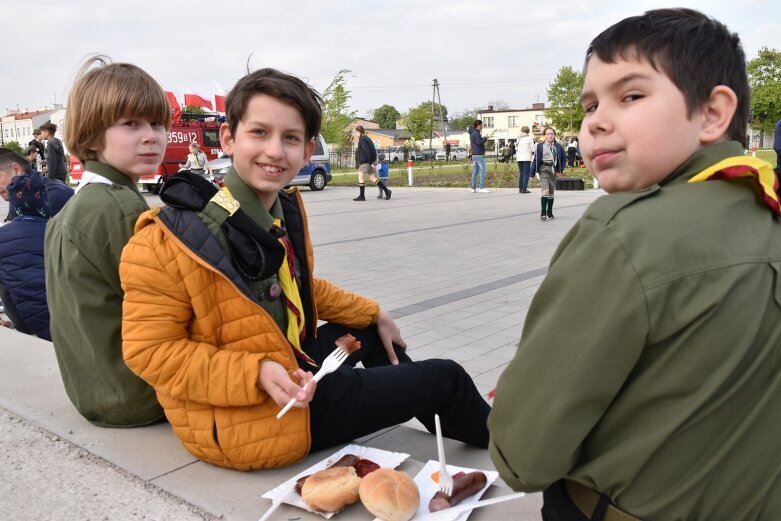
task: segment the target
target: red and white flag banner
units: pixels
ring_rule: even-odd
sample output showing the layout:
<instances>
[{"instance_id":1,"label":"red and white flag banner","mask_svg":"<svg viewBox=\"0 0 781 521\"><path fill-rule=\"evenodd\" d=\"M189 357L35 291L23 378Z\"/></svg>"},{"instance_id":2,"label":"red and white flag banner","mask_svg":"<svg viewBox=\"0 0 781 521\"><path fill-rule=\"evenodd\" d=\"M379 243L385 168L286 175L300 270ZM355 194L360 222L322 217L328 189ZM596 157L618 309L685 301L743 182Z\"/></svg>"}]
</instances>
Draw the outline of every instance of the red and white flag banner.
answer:
<instances>
[{"instance_id":1,"label":"red and white flag banner","mask_svg":"<svg viewBox=\"0 0 781 521\"><path fill-rule=\"evenodd\" d=\"M201 107L206 109L213 110L213 105L211 101L197 93L191 89L186 89L184 96L184 102L185 106L194 106Z\"/></svg>"}]
</instances>

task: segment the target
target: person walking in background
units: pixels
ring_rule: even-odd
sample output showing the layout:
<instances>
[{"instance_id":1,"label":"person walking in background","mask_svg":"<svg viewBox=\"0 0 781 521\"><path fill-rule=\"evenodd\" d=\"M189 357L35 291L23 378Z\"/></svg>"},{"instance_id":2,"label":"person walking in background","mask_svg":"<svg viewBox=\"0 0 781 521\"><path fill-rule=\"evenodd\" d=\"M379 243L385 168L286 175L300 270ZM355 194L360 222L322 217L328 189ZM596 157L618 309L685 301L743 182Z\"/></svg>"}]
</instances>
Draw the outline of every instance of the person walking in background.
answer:
<instances>
[{"instance_id":1,"label":"person walking in background","mask_svg":"<svg viewBox=\"0 0 781 521\"><path fill-rule=\"evenodd\" d=\"M358 138L357 157L357 161L359 166L358 173L358 177L359 195L353 201L365 201L365 175L368 174L371 181L379 187L380 191L385 193L385 199L390 199L392 191L386 187L384 183L378 179L374 168L377 158L377 152L371 139L365 135L365 130L363 126L359 125L355 127L355 132Z\"/></svg>"},{"instance_id":2,"label":"person walking in background","mask_svg":"<svg viewBox=\"0 0 781 521\"><path fill-rule=\"evenodd\" d=\"M473 166L471 181L471 192L487 193L491 191L485 188L486 174L485 151L485 143L491 136L482 137L481 132L483 125L482 120L475 120L468 130L470 137L470 147ZM477 179L478 173L480 173L479 187L478 188Z\"/></svg>"},{"instance_id":3,"label":"person walking in background","mask_svg":"<svg viewBox=\"0 0 781 521\"><path fill-rule=\"evenodd\" d=\"M388 182L389 176L389 166L384 153L379 153L377 160L378 161L377 168L377 173L380 180L386 187ZM378 185L379 192L378 199L383 199L383 188Z\"/></svg>"},{"instance_id":4,"label":"person walking in background","mask_svg":"<svg viewBox=\"0 0 781 521\"><path fill-rule=\"evenodd\" d=\"M569 141L567 145L567 152L568 166L572 168L576 167L576 161L578 154L578 141L577 137L572 137Z\"/></svg>"},{"instance_id":5,"label":"person walking in background","mask_svg":"<svg viewBox=\"0 0 781 521\"><path fill-rule=\"evenodd\" d=\"M541 220L543 221L555 219L552 210L555 190L556 178L559 177L564 170L566 163L565 155L563 147L556 140L556 135L555 130L550 127L546 127L544 131L545 140L541 143L537 144L535 154L535 172L539 175L541 190Z\"/></svg>"},{"instance_id":6,"label":"person walking in background","mask_svg":"<svg viewBox=\"0 0 781 521\"><path fill-rule=\"evenodd\" d=\"M45 147L42 141L42 132L40 128L36 128L33 132L34 138L27 145L36 147L38 153L36 165L31 165L35 170L41 173L45 173L43 167L45 164L46 155L45 157Z\"/></svg>"},{"instance_id":7,"label":"person walking in background","mask_svg":"<svg viewBox=\"0 0 781 521\"><path fill-rule=\"evenodd\" d=\"M517 148L516 155L519 171L519 193L531 193L528 189L528 185L531 168L531 162L535 147L533 140L529 134L530 130L528 126L523 126L517 140Z\"/></svg>"},{"instance_id":8,"label":"person walking in background","mask_svg":"<svg viewBox=\"0 0 781 521\"><path fill-rule=\"evenodd\" d=\"M29 168L40 174L42 172L39 168L40 163L39 160L39 152L37 147L33 145L30 145L25 149L23 154L25 158L29 163Z\"/></svg>"},{"instance_id":9,"label":"person walking in background","mask_svg":"<svg viewBox=\"0 0 781 521\"><path fill-rule=\"evenodd\" d=\"M48 169L47 177L67 183L67 169L63 144L55 135L57 131L57 126L50 122L41 125L42 138L47 141L46 151L45 155Z\"/></svg>"},{"instance_id":10,"label":"person walking in background","mask_svg":"<svg viewBox=\"0 0 781 521\"><path fill-rule=\"evenodd\" d=\"M206 178L208 177L208 161L206 155L199 147L197 143L194 142L189 145L189 152L186 163L179 165L181 169L190 171L197 175Z\"/></svg>"}]
</instances>

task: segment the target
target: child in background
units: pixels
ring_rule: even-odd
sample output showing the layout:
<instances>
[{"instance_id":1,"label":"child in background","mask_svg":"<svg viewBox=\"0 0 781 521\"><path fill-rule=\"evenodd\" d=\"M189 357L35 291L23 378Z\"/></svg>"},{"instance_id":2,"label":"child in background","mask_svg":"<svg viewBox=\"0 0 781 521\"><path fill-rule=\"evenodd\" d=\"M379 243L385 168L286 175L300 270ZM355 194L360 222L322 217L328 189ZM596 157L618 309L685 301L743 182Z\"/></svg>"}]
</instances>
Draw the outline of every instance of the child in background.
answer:
<instances>
[{"instance_id":1,"label":"child in background","mask_svg":"<svg viewBox=\"0 0 781 521\"><path fill-rule=\"evenodd\" d=\"M82 68L70 93L65 133L68 150L84 165L85 170L75 196L48 224L45 239L46 286L51 318L50 329L66 392L80 413L89 421L100 426L127 427L145 425L159 420L164 416L152 387L131 372L122 360L121 327L123 295L118 271L121 252L133 232L137 217L149 207L136 186L141 176L154 173L162 161L167 142L166 133L171 123L171 110L164 91L146 72L131 64L110 62L107 58L100 56L89 59Z\"/></svg>"},{"instance_id":2,"label":"child in background","mask_svg":"<svg viewBox=\"0 0 781 521\"><path fill-rule=\"evenodd\" d=\"M515 490L544 491L543 518L549 521L598 519L687 520L781 520L781 413L781 240L781 214L777 181L769 163L744 155L750 98L744 55L738 36L717 21L691 9L660 9L616 23L593 40L587 53L582 102L585 114L578 141L586 165L609 195L597 199L563 239L530 306L516 355L499 379L493 411L489 419L491 456L504 481Z\"/></svg>"},{"instance_id":3,"label":"child in background","mask_svg":"<svg viewBox=\"0 0 781 521\"><path fill-rule=\"evenodd\" d=\"M388 183L389 173L389 166L384 153L378 153L378 160L377 171L379 179L386 187ZM384 199L384 192L383 188L378 185L379 192L378 199Z\"/></svg>"}]
</instances>

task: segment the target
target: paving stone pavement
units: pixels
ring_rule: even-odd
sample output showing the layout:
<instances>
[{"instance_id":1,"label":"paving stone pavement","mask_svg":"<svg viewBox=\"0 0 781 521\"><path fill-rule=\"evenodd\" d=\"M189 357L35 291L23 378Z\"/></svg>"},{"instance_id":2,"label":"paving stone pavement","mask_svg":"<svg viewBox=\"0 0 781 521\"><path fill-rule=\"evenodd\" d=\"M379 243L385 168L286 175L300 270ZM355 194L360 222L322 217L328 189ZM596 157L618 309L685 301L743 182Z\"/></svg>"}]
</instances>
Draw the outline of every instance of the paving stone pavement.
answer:
<instances>
[{"instance_id":1,"label":"paving stone pavement","mask_svg":"<svg viewBox=\"0 0 781 521\"><path fill-rule=\"evenodd\" d=\"M352 202L356 189L330 187L320 193L303 190L315 252L315 273L348 289L376 299L395 317L413 359L448 358L463 364L484 396L494 387L502 371L514 354L530 301L544 277L550 259L560 239L602 191L557 192L553 221L539 221L539 193L521 194L512 189L499 189L487 194L472 194L468 190L394 187L392 200L377 200L370 188L365 202ZM98 429L81 420L64 397L53 357L49 351L34 354L47 366L47 389L60 388L56 399L35 394L36 387L2 366L25 358L20 349L4 351L9 337L0 331L0 380L18 378L18 382L0 382L0 408L97 456L136 480L156 485L168 494L201 510L187 513L235 519L256 519L268 506L268 500L246 501L246 497L267 489L267 484L312 465L311 460L287 469L241 473L223 470L195 461L178 446L165 425L139 430ZM430 437L415 420L405 426L357 441L390 451L403 447L416 461L403 470L414 472L428 459L437 457ZM507 510L475 511L469 520L499 519L497 512L512 512L515 519L539 519L540 494L533 494ZM446 445L451 465L487 465L486 453L454 442ZM315 519L319 517L290 507L281 508L278 519ZM105 519L123 519L139 515L132 503L125 512L115 505ZM151 450L161 453L150 461L138 462L128 450ZM154 519L178 519L183 511L163 506ZM3 503L5 512L25 512L12 506L27 501L21 497ZM23 452L26 444L30 433L24 430L13 450ZM341 519L365 519L365 514L344 512ZM64 492L58 500L83 502ZM129 477L127 485L117 484L116 488L139 486ZM156 196L146 196L152 206L161 204ZM0 201L0 216L7 214L7 203ZM74 478L71 489L78 489L82 485ZM15 437L13 429L4 439Z\"/></svg>"}]
</instances>

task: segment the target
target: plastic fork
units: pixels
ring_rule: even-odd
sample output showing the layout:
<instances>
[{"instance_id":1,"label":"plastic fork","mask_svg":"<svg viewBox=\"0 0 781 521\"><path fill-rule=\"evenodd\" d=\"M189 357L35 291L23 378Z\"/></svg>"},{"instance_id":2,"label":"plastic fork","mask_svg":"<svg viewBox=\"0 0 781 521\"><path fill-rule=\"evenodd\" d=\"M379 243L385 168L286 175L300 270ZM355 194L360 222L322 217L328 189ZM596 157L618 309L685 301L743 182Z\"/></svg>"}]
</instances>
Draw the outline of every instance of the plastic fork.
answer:
<instances>
[{"instance_id":1,"label":"plastic fork","mask_svg":"<svg viewBox=\"0 0 781 521\"><path fill-rule=\"evenodd\" d=\"M337 347L324 361L321 367L312 379L304 385L304 390L306 390L312 381L319 382L324 376L333 372L341 366L344 361L349 357L348 353L341 348ZM277 419L281 419L293 406L296 401L294 396L276 416Z\"/></svg>"},{"instance_id":2,"label":"plastic fork","mask_svg":"<svg viewBox=\"0 0 781 521\"><path fill-rule=\"evenodd\" d=\"M452 496L454 484L453 478L448 472L444 453L443 440L441 432L440 421L438 414L434 414L437 442L438 454L440 467L439 486L441 492L448 496Z\"/></svg>"}]
</instances>

